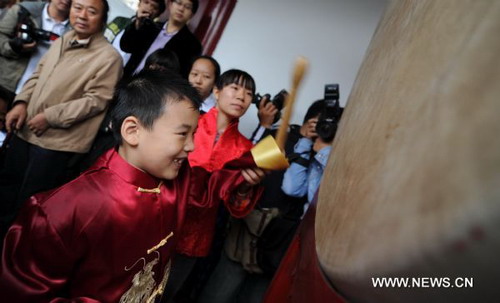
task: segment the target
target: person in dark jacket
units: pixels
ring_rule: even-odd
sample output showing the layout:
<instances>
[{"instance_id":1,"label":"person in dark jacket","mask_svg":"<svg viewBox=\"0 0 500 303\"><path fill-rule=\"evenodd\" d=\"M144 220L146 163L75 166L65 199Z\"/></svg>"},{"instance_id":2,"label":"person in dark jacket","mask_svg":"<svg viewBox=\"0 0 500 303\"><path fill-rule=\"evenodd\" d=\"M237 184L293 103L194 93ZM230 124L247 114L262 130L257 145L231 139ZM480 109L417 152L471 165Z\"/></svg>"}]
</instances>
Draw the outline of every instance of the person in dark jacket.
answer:
<instances>
[{"instance_id":1,"label":"person in dark jacket","mask_svg":"<svg viewBox=\"0 0 500 303\"><path fill-rule=\"evenodd\" d=\"M187 26L188 21L194 16L198 8L198 0L169 0L169 17L166 23L153 22L149 17L138 14L133 22L127 26L120 42L120 46L123 51L132 54L124 70L124 76L128 77L144 68L146 58L156 50L162 48L171 50L178 56L181 69L181 75L187 78L190 66L194 58L200 55L202 51L202 47L199 41L190 31Z\"/></svg>"}]
</instances>

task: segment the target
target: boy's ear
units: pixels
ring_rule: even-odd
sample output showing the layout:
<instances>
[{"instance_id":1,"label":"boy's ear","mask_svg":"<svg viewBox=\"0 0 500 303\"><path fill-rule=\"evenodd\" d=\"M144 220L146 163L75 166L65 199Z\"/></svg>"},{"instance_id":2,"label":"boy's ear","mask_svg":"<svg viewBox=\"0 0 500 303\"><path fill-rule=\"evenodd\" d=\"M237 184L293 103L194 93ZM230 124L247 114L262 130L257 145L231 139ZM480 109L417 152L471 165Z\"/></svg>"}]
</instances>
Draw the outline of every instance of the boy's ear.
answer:
<instances>
[{"instance_id":1,"label":"boy's ear","mask_svg":"<svg viewBox=\"0 0 500 303\"><path fill-rule=\"evenodd\" d=\"M137 146L139 142L139 131L141 127L141 126L137 118L133 116L128 116L130 117L125 118L122 124L121 129L121 135L123 140L129 145L133 146Z\"/></svg>"}]
</instances>

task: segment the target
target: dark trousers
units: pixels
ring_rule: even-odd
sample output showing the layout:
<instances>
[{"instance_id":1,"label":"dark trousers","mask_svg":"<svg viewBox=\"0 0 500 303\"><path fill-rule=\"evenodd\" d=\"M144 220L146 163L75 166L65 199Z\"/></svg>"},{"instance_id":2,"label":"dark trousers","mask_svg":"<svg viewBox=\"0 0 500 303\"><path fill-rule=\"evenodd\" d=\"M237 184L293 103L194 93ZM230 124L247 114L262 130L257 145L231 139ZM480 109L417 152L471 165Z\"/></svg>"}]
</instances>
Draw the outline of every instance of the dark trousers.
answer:
<instances>
[{"instance_id":1,"label":"dark trousers","mask_svg":"<svg viewBox=\"0 0 500 303\"><path fill-rule=\"evenodd\" d=\"M15 218L22 204L31 196L36 193L54 188L66 182L68 162L74 153L49 150L29 143L15 136L13 136L6 151L3 166L0 172L0 221L2 237Z\"/></svg>"},{"instance_id":2,"label":"dark trousers","mask_svg":"<svg viewBox=\"0 0 500 303\"><path fill-rule=\"evenodd\" d=\"M165 289L164 294L161 300L161 303L171 303L175 302L174 298L177 293L184 283L195 266L196 262L199 258L195 257L191 257L181 254L176 254L173 259L170 276Z\"/></svg>"},{"instance_id":3,"label":"dark trousers","mask_svg":"<svg viewBox=\"0 0 500 303\"><path fill-rule=\"evenodd\" d=\"M218 264L198 299L197 303L257 303L262 302L265 294L272 278L263 274L251 274L246 271L241 264L233 261L228 258L225 252L223 252Z\"/></svg>"}]
</instances>

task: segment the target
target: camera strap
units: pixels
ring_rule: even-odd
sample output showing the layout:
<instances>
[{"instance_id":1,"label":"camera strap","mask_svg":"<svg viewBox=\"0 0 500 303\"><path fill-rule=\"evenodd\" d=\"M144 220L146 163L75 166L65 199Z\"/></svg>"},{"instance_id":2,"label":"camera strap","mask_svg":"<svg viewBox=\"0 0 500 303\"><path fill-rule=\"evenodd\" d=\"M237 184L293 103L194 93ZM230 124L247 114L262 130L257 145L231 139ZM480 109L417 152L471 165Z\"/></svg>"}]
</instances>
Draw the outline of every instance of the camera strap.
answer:
<instances>
[{"instance_id":1,"label":"camera strap","mask_svg":"<svg viewBox=\"0 0 500 303\"><path fill-rule=\"evenodd\" d=\"M308 167L310 163L310 160L306 159L300 156L302 155L298 153L293 153L288 156L288 160L291 162L293 162L305 167Z\"/></svg>"}]
</instances>

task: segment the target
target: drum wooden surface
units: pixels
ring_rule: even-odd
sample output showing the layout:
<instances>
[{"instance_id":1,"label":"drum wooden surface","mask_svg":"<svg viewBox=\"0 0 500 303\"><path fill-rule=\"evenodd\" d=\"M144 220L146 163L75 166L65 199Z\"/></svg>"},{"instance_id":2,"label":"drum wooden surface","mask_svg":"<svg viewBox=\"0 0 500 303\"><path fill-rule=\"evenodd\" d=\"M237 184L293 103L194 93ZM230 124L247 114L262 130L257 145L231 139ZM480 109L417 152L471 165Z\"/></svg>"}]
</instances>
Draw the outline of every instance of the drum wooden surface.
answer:
<instances>
[{"instance_id":1,"label":"drum wooden surface","mask_svg":"<svg viewBox=\"0 0 500 303\"><path fill-rule=\"evenodd\" d=\"M500 0L416 0L391 2L375 33L348 101L320 190L316 226L316 244L320 261L332 284L352 302L500 302ZM396 287L375 288L372 284L372 277L450 278L450 288L430 287L430 280L420 279L427 287L400 288ZM454 280L458 278L473 278L473 288L458 288L467 280Z\"/></svg>"}]
</instances>

